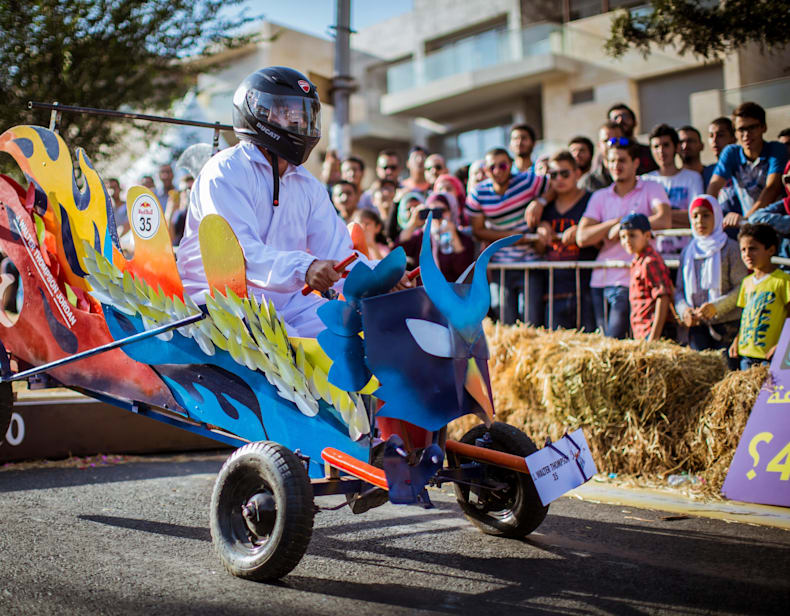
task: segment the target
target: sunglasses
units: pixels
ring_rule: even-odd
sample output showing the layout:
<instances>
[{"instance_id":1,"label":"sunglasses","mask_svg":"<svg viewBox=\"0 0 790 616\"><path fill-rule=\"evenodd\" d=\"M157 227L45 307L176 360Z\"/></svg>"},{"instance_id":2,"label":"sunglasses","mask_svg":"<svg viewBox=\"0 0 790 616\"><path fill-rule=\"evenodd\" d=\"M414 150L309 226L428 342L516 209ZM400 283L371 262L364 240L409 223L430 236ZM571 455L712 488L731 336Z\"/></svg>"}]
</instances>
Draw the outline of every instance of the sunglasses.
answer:
<instances>
[{"instance_id":1,"label":"sunglasses","mask_svg":"<svg viewBox=\"0 0 790 616\"><path fill-rule=\"evenodd\" d=\"M441 218L447 210L442 207L438 207L434 208L430 208L424 209L419 211L418 216L419 220L424 220L428 218L429 213L432 213L434 219Z\"/></svg>"},{"instance_id":2,"label":"sunglasses","mask_svg":"<svg viewBox=\"0 0 790 616\"><path fill-rule=\"evenodd\" d=\"M379 165L379 168L385 170L397 170L399 166L395 165Z\"/></svg>"},{"instance_id":3,"label":"sunglasses","mask_svg":"<svg viewBox=\"0 0 790 616\"><path fill-rule=\"evenodd\" d=\"M607 144L611 146L627 146L631 145L631 141L627 138L623 137L617 138L611 138L607 140Z\"/></svg>"},{"instance_id":4,"label":"sunglasses","mask_svg":"<svg viewBox=\"0 0 790 616\"><path fill-rule=\"evenodd\" d=\"M563 169L559 170L551 170L547 173L551 179L555 179L559 177L566 179L570 177L571 171L567 169Z\"/></svg>"},{"instance_id":5,"label":"sunglasses","mask_svg":"<svg viewBox=\"0 0 790 616\"><path fill-rule=\"evenodd\" d=\"M505 170L510 169L510 164L508 163L501 162L499 163L490 165L485 168L490 172L494 172L496 170Z\"/></svg>"}]
</instances>

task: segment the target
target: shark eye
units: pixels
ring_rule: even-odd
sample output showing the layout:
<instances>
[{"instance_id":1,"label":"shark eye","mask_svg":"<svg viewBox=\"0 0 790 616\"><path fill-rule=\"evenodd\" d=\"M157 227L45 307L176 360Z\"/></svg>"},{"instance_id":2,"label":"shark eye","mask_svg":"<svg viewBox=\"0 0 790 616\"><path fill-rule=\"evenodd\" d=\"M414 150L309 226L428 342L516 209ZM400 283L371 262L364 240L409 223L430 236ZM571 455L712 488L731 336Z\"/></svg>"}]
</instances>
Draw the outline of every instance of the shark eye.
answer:
<instances>
[{"instance_id":1,"label":"shark eye","mask_svg":"<svg viewBox=\"0 0 790 616\"><path fill-rule=\"evenodd\" d=\"M414 340L423 351L431 355L444 358L449 358L453 356L450 330L445 326L434 322L418 319L406 318L406 324Z\"/></svg>"}]
</instances>

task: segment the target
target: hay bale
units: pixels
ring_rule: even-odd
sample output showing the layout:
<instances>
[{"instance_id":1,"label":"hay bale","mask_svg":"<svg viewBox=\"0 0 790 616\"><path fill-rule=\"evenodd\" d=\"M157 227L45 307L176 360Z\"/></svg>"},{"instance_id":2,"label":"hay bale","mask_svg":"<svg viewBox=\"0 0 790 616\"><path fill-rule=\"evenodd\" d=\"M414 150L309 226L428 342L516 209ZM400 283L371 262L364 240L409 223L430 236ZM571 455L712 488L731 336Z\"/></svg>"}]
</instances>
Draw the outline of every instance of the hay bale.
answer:
<instances>
[{"instance_id":1,"label":"hay bale","mask_svg":"<svg viewBox=\"0 0 790 616\"><path fill-rule=\"evenodd\" d=\"M583 427L600 469L621 474L669 473L684 470L706 473L710 486L720 486L735 447L766 370L727 374L726 362L718 351L697 352L670 342L647 343L643 341L611 339L601 335L562 330L552 331L519 326L485 323L491 353L490 368L497 418L519 427L539 443L547 436L555 440L565 431ZM450 438L458 438L477 421L475 417L465 417L450 425Z\"/></svg>"},{"instance_id":2,"label":"hay bale","mask_svg":"<svg viewBox=\"0 0 790 616\"><path fill-rule=\"evenodd\" d=\"M706 398L702 401L696 414L697 420L679 443L675 455L683 469L698 475L705 481L706 493L719 493L752 408L763 385L769 374L768 366L755 366L746 371L731 372L721 381L714 385Z\"/></svg>"}]
</instances>

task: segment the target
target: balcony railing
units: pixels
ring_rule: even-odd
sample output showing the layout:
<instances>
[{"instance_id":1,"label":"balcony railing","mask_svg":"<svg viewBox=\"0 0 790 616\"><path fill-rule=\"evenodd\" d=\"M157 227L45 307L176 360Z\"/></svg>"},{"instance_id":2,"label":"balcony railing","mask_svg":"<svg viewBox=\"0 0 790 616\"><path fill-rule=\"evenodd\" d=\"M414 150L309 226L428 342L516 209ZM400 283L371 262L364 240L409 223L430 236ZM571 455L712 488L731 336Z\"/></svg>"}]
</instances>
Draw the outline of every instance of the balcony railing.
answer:
<instances>
[{"instance_id":1,"label":"balcony railing","mask_svg":"<svg viewBox=\"0 0 790 616\"><path fill-rule=\"evenodd\" d=\"M765 109L790 105L790 78L780 78L747 85L742 87L722 91L722 101L725 112L729 113L742 103L748 101L756 101Z\"/></svg>"},{"instance_id":2,"label":"balcony railing","mask_svg":"<svg viewBox=\"0 0 790 616\"><path fill-rule=\"evenodd\" d=\"M411 88L467 71L472 71L552 52L559 52L563 46L562 25L545 23L518 30L497 29L488 31L456 41L426 55L424 59L410 60L391 65L387 70L387 91L390 93Z\"/></svg>"}]
</instances>

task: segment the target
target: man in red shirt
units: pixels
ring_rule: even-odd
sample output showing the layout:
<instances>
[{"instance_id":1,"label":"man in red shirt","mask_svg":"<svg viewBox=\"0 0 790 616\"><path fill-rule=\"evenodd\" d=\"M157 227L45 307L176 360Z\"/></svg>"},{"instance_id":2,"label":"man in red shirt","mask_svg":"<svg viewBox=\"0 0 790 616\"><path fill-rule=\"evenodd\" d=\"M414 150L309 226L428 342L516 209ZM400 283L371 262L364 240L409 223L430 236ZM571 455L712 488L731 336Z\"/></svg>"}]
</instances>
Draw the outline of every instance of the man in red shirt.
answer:
<instances>
[{"instance_id":1,"label":"man in red shirt","mask_svg":"<svg viewBox=\"0 0 790 616\"><path fill-rule=\"evenodd\" d=\"M650 244L651 234L650 220L642 213L630 213L620 221L619 233L621 244L626 251L633 256L630 271L629 297L631 309L630 320L634 338L650 341L658 340L661 336L668 317L673 289L669 271L661 257Z\"/></svg>"}]
</instances>

